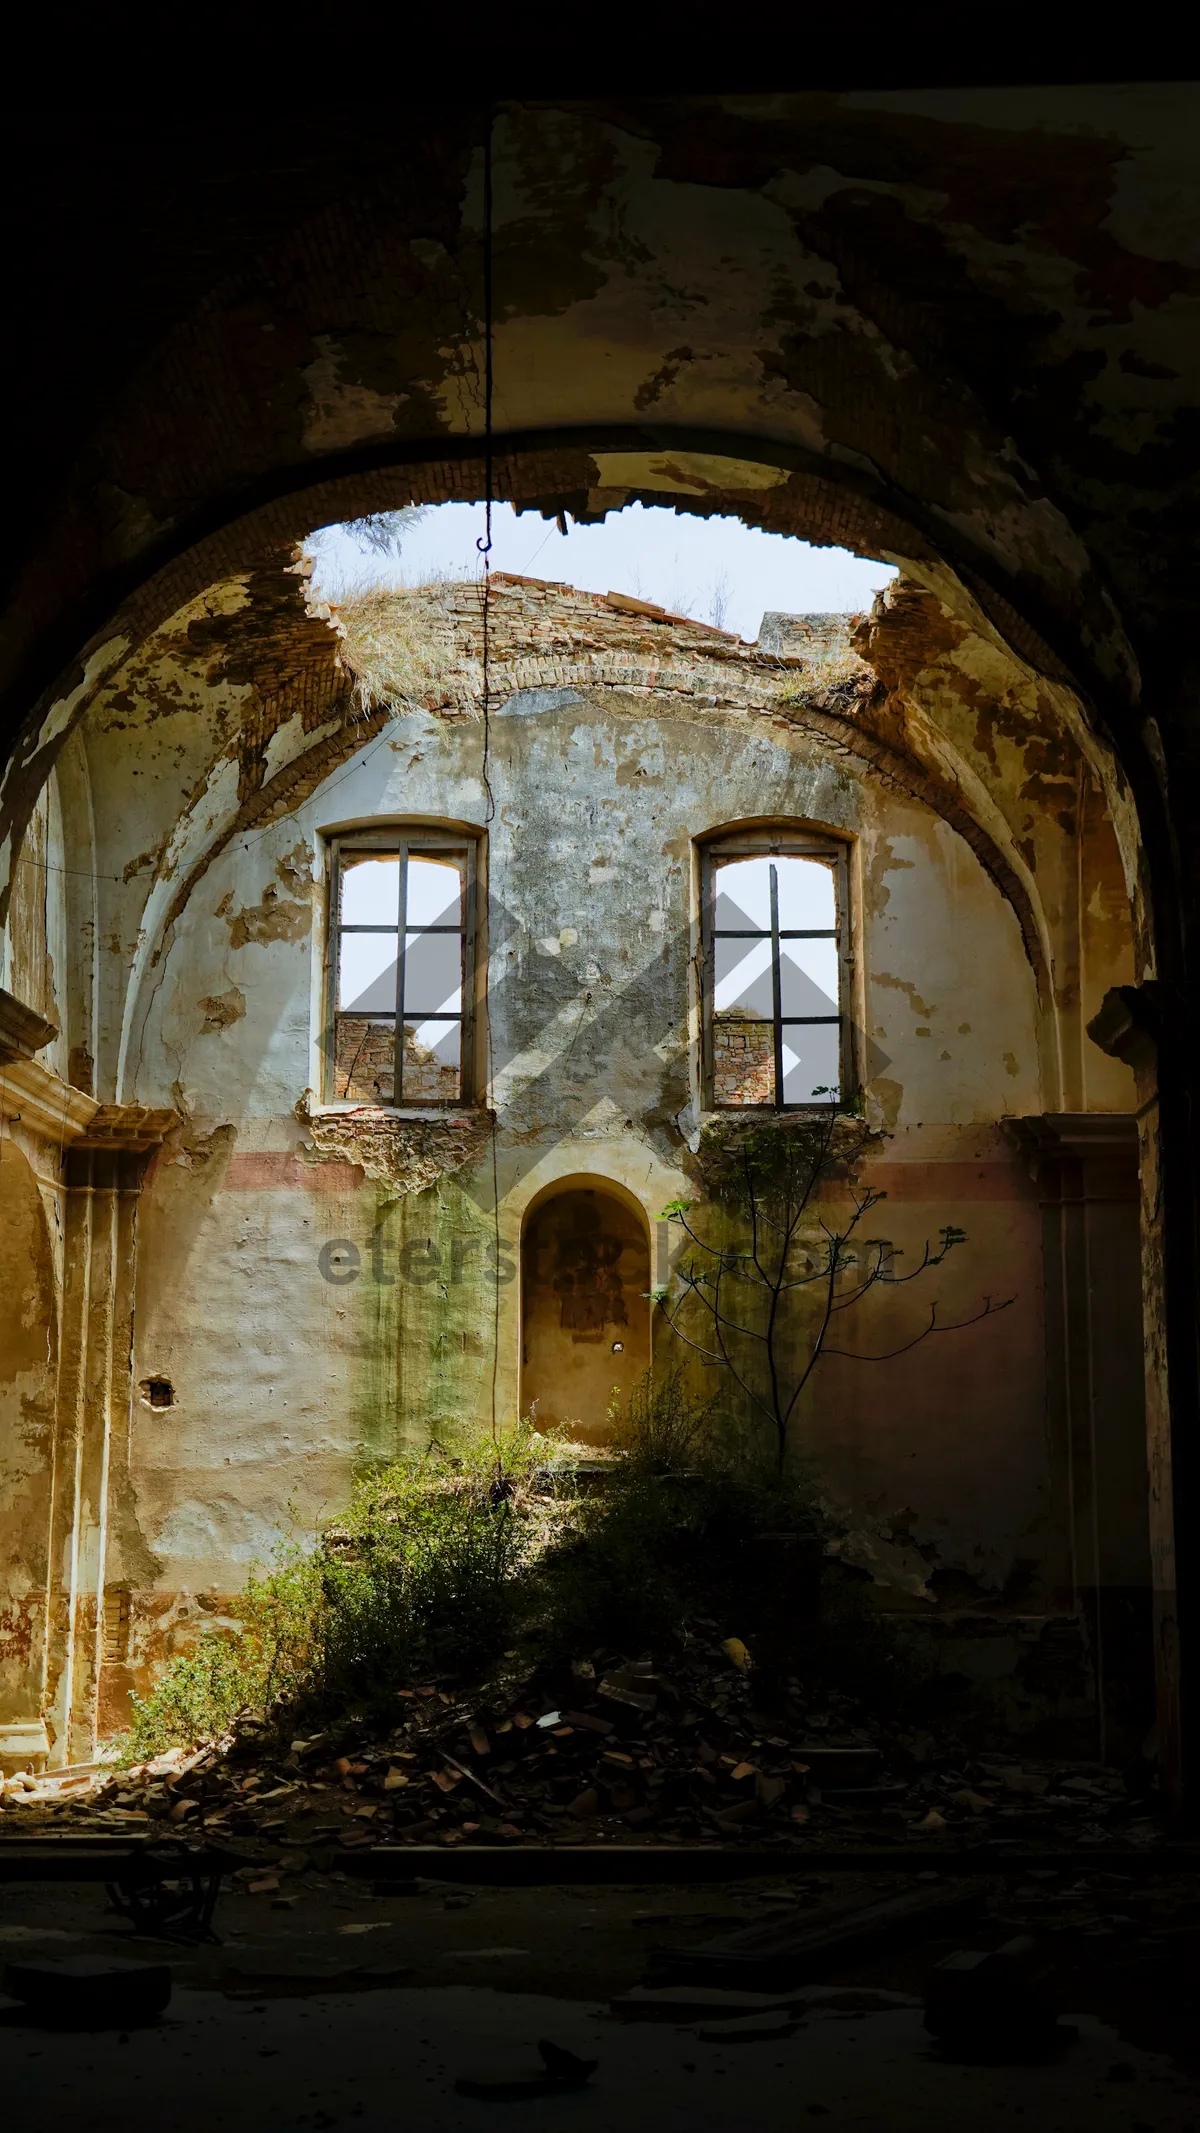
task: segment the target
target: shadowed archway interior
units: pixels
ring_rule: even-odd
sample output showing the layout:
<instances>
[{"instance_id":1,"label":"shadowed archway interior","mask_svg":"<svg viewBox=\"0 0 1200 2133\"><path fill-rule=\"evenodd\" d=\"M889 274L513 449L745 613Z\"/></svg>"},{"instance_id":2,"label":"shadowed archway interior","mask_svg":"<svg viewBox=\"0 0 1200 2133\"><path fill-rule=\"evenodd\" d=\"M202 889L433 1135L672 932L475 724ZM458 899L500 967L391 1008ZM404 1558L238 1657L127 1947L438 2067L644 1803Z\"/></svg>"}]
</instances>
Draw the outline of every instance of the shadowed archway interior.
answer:
<instances>
[{"instance_id":1,"label":"shadowed archway interior","mask_svg":"<svg viewBox=\"0 0 1200 2133\"><path fill-rule=\"evenodd\" d=\"M757 730L936 816L960 886L978 867L1021 970L1022 1028L990 1047L1015 1108L1072 1131L1108 1075L1106 1104L1138 1120L1160 1721L1177 1804L1184 1799L1188 1658L1200 1613L1175 1533L1194 1518L1199 1373L1194 1328L1197 1139L1192 1095L1196 798L1188 588L1194 581L1197 364L1194 120L1174 87L1017 88L503 102L494 109L496 492L526 510L595 519L635 499L873 552L903 569L903 590L868 626L871 701L775 707ZM227 189L185 126L119 274L98 274L77 338L65 333L19 439L33 503L9 514L11 613L0 670L13 753L0 802L0 853L19 878L59 803L72 1008L44 1105L56 1192L70 1134L80 1157L175 1135L149 1198L221 1205L222 1181L306 1175L282 1134L258 1147L234 1102L200 1116L201 1061L255 1040L264 1083L277 1071L286 960L322 921L315 842L290 826L332 783L388 761L395 703L368 697L332 616L308 608L297 545L315 523L482 492L482 104L419 114L397 147L296 119L287 156L230 149ZM1089 1051L1080 971L1122 899L1118 980L1128 1018ZM178 1560L199 1563L213 1529L230 1563L257 1545L229 1506L198 1491L167 1533ZM905 1001L932 1057L939 989L910 971L885 1000L889 1026ZM548 688L562 657L540 645L512 662L504 689ZM451 1253L429 1226L413 1234L413 1287ZM462 733L479 708L467 683L434 709ZM693 690L747 732L739 703L709 686L715 657ZM303 1077L278 1075L277 1119L291 1120ZM221 908L243 851L262 874ZM429 812L466 817L474 801L436 793ZM22 1064L24 1129L34 1133L33 1074ZM896 867L888 927L914 884ZM632 686L664 686L655 649ZM213 967L180 1004L178 971ZM1088 849L1104 893L1082 898ZM1010 1049L1035 1092L1018 1102ZM568 963L547 952L546 994ZM255 1303L269 1330L278 1298Z\"/></svg>"},{"instance_id":2,"label":"shadowed archway interior","mask_svg":"<svg viewBox=\"0 0 1200 2133\"><path fill-rule=\"evenodd\" d=\"M540 1426L561 1428L587 1442L603 1442L611 1434L607 1410L614 1399L623 1404L651 1361L650 1255L646 1220L627 1199L598 1181L568 1185L539 1200L525 1221L522 1240L522 1411L533 1412Z\"/></svg>"}]
</instances>

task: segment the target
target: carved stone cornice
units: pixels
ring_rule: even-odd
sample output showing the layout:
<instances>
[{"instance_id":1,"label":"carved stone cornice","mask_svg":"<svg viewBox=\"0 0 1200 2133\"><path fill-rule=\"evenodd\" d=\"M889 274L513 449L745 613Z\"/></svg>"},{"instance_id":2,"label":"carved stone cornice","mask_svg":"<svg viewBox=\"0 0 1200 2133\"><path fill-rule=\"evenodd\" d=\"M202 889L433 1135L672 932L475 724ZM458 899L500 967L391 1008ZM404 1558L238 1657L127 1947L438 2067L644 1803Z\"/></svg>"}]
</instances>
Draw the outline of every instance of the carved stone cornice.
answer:
<instances>
[{"instance_id":1,"label":"carved stone cornice","mask_svg":"<svg viewBox=\"0 0 1200 2133\"><path fill-rule=\"evenodd\" d=\"M1136 1117L1125 1113L1047 1114L1004 1120L1004 1134L1030 1158L1030 1172L1044 1203L1091 1201L1135 1201L1138 1193L1138 1126Z\"/></svg>"},{"instance_id":2,"label":"carved stone cornice","mask_svg":"<svg viewBox=\"0 0 1200 2133\"><path fill-rule=\"evenodd\" d=\"M1169 1018L1171 1004L1167 989L1159 980L1149 980L1141 985L1115 987L1106 992L1097 1013L1087 1025L1087 1035L1106 1054L1136 1069L1153 1065L1164 1024Z\"/></svg>"},{"instance_id":3,"label":"carved stone cornice","mask_svg":"<svg viewBox=\"0 0 1200 2133\"><path fill-rule=\"evenodd\" d=\"M94 1098L72 1087L31 1057L17 1055L0 1062L0 1100L8 1121L19 1122L24 1132L35 1140L72 1146L100 1108Z\"/></svg>"},{"instance_id":4,"label":"carved stone cornice","mask_svg":"<svg viewBox=\"0 0 1200 2133\"><path fill-rule=\"evenodd\" d=\"M0 1063L21 1059L31 1060L36 1052L50 1042L58 1033L56 1025L3 988L0 988Z\"/></svg>"},{"instance_id":5,"label":"carved stone cornice","mask_svg":"<svg viewBox=\"0 0 1200 2133\"><path fill-rule=\"evenodd\" d=\"M74 1150L111 1150L125 1152L145 1152L160 1145L180 1116L173 1108L110 1104L96 1106L94 1113L81 1135L73 1144Z\"/></svg>"},{"instance_id":6,"label":"carved stone cornice","mask_svg":"<svg viewBox=\"0 0 1200 2133\"><path fill-rule=\"evenodd\" d=\"M159 1145L178 1120L178 1113L170 1107L106 1104L71 1086L30 1056L16 1056L0 1062L0 1102L7 1124L19 1124L28 1137L64 1149L143 1153Z\"/></svg>"}]
</instances>

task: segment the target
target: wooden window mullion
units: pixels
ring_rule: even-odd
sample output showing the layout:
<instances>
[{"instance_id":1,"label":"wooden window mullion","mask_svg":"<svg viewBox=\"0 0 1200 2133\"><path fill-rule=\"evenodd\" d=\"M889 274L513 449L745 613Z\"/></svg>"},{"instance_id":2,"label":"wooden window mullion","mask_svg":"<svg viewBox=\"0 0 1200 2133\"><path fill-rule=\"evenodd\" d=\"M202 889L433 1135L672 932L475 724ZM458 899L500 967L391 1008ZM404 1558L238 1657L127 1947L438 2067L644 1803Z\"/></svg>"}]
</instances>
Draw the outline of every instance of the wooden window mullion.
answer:
<instances>
[{"instance_id":1,"label":"wooden window mullion","mask_svg":"<svg viewBox=\"0 0 1200 2133\"><path fill-rule=\"evenodd\" d=\"M393 1107L401 1108L403 1101L404 1021L407 908L407 874L409 847L405 840L399 846L396 1016L395 1020L393 1092Z\"/></svg>"},{"instance_id":2,"label":"wooden window mullion","mask_svg":"<svg viewBox=\"0 0 1200 2133\"><path fill-rule=\"evenodd\" d=\"M326 965L324 991L325 1005L325 1089L337 1100L337 1036L339 1012L338 996L340 977L341 937L341 840L334 840L330 856L329 909L330 921L326 929Z\"/></svg>"},{"instance_id":3,"label":"wooden window mullion","mask_svg":"<svg viewBox=\"0 0 1200 2133\"><path fill-rule=\"evenodd\" d=\"M773 1048L775 1084L774 1091L774 1104L776 1109L782 1109L784 1101L783 1074L782 992L780 958L781 952L780 940L777 867L773 857L770 862L770 894L772 965Z\"/></svg>"},{"instance_id":4,"label":"wooden window mullion","mask_svg":"<svg viewBox=\"0 0 1200 2133\"><path fill-rule=\"evenodd\" d=\"M461 1010L459 1029L459 1104L468 1102L468 1088L474 1089L474 990L475 980L474 943L476 899L474 846L469 844L464 853L460 904L461 926L460 956ZM468 1068L468 1050L472 1056Z\"/></svg>"}]
</instances>

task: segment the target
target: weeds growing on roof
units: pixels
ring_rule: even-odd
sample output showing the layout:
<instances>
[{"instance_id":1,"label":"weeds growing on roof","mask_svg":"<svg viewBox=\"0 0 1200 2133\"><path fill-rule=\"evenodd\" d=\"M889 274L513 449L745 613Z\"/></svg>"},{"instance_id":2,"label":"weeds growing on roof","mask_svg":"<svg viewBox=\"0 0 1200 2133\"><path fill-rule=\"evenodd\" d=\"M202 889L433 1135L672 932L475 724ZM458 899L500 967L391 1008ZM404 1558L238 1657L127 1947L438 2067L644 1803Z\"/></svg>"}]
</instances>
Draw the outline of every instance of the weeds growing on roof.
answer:
<instances>
[{"instance_id":1,"label":"weeds growing on roof","mask_svg":"<svg viewBox=\"0 0 1200 2133\"><path fill-rule=\"evenodd\" d=\"M437 698L451 660L451 648L436 609L436 586L426 586L415 590L369 589L348 594L334 609L343 633L340 657L355 677L355 694L364 714L380 706L413 707Z\"/></svg>"}]
</instances>

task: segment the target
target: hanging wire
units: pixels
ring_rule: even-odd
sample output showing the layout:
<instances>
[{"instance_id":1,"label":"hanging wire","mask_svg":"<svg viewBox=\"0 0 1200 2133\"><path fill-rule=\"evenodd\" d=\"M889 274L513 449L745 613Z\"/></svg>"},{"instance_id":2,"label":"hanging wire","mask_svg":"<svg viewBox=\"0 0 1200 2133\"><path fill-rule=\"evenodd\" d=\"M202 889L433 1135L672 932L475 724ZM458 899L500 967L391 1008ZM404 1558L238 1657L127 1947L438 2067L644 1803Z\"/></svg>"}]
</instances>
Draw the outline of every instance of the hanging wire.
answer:
<instances>
[{"instance_id":1,"label":"hanging wire","mask_svg":"<svg viewBox=\"0 0 1200 2133\"><path fill-rule=\"evenodd\" d=\"M484 823L489 826L496 814L495 800L490 777L491 730L490 675L490 581L494 487L493 431L493 203L492 158L494 112L491 103L486 110L483 181L484 468L485 532L475 545L483 560L482 608L482 729L481 783L485 797ZM493 1334L490 1394L490 1430L496 1462L496 1489L504 1492L503 1460L499 1443L497 1409L500 1333L500 1267L501 1251L498 1172L497 1119L493 1108L491 1135L493 1199ZM488 1095L494 1105L494 1055L490 1013L485 1012Z\"/></svg>"},{"instance_id":2,"label":"hanging wire","mask_svg":"<svg viewBox=\"0 0 1200 2133\"><path fill-rule=\"evenodd\" d=\"M492 158L493 110L490 104L487 109L484 144L483 197L484 424L485 533L475 544L484 564L482 595L482 706L483 740L481 780L486 798L485 823L491 823L495 814L495 802L490 780L490 584L494 477L493 462L493 215Z\"/></svg>"}]
</instances>

